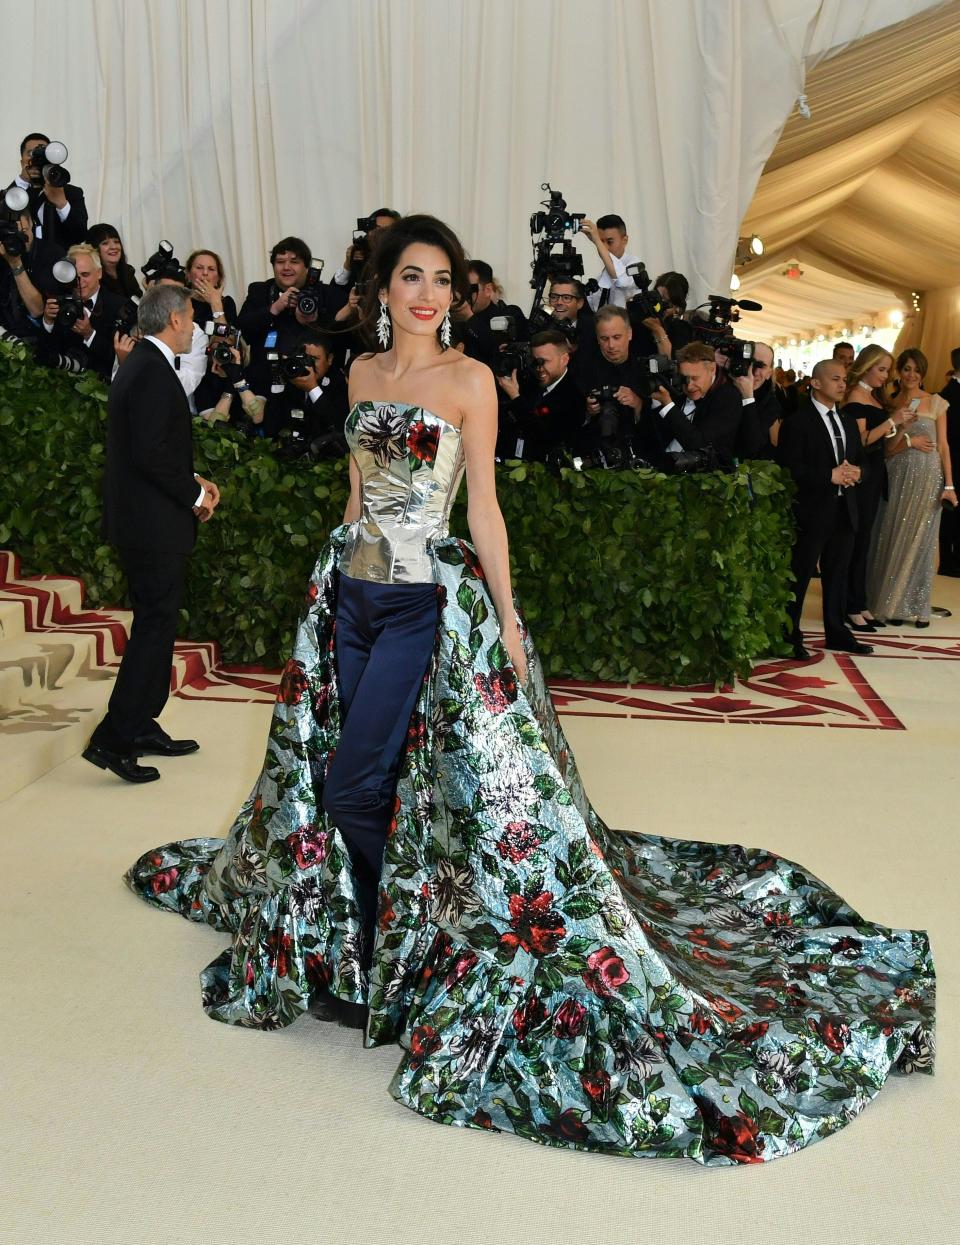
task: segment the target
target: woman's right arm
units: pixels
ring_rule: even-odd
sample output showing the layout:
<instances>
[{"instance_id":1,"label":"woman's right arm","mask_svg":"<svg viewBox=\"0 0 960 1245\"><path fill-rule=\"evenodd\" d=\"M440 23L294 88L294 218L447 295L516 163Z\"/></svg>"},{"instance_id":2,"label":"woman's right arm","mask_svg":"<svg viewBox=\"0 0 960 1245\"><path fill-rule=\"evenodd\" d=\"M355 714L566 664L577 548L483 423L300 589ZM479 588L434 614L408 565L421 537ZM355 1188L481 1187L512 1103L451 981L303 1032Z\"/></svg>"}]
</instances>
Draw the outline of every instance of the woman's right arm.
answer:
<instances>
[{"instance_id":1,"label":"woman's right arm","mask_svg":"<svg viewBox=\"0 0 960 1245\"><path fill-rule=\"evenodd\" d=\"M352 453L349 460L350 493L345 510L343 520L344 524L353 523L360 519L362 511L361 505L362 483L359 467ZM352 361L348 379L348 400L351 411L364 387L363 375L369 356L361 356Z\"/></svg>"}]
</instances>

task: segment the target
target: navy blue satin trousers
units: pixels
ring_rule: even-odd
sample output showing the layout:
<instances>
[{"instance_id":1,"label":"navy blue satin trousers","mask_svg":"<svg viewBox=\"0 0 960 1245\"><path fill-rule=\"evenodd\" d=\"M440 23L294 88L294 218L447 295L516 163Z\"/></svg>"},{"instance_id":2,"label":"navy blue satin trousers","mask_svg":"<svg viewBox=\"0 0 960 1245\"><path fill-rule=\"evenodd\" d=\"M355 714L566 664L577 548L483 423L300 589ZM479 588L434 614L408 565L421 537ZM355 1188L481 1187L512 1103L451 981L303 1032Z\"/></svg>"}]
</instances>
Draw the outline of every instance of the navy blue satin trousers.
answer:
<instances>
[{"instance_id":1,"label":"navy blue satin trousers","mask_svg":"<svg viewBox=\"0 0 960 1245\"><path fill-rule=\"evenodd\" d=\"M341 702L341 736L324 785L323 807L345 841L350 856L364 932L363 958L366 967L371 959L384 845L393 807L399 765L412 713L434 649L439 614L438 591L436 584L380 584L340 575L335 620L335 655Z\"/></svg>"}]
</instances>

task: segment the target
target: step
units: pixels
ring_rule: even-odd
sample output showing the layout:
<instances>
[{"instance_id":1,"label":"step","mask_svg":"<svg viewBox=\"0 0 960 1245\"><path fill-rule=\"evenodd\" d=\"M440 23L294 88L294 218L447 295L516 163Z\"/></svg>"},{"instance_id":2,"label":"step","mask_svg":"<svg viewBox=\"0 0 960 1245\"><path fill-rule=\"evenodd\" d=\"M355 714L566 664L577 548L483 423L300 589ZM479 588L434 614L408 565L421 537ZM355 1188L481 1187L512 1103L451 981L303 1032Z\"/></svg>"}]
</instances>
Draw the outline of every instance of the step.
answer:
<instances>
[{"instance_id":1,"label":"step","mask_svg":"<svg viewBox=\"0 0 960 1245\"><path fill-rule=\"evenodd\" d=\"M4 597L0 590L0 642L8 641L24 635L26 629L25 610L23 603L17 599Z\"/></svg>"}]
</instances>

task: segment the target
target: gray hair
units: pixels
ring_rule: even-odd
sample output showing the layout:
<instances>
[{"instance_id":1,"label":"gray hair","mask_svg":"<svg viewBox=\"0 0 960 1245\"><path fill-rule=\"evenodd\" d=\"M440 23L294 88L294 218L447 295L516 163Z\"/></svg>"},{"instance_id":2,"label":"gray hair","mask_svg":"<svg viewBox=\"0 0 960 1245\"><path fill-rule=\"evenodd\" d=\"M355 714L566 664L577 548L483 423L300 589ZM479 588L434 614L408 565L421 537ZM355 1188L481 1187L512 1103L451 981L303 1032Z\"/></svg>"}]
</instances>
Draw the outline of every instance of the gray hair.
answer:
<instances>
[{"instance_id":1,"label":"gray hair","mask_svg":"<svg viewBox=\"0 0 960 1245\"><path fill-rule=\"evenodd\" d=\"M148 287L141 300L138 309L138 326L142 336L155 335L167 327L171 315L176 312L183 312L191 301L191 295L185 286L177 284L157 284Z\"/></svg>"},{"instance_id":2,"label":"gray hair","mask_svg":"<svg viewBox=\"0 0 960 1245\"><path fill-rule=\"evenodd\" d=\"M624 308L618 305L607 303L596 313L595 320L595 324L600 324L613 319L621 319L626 327L630 327L630 320L628 311Z\"/></svg>"}]
</instances>

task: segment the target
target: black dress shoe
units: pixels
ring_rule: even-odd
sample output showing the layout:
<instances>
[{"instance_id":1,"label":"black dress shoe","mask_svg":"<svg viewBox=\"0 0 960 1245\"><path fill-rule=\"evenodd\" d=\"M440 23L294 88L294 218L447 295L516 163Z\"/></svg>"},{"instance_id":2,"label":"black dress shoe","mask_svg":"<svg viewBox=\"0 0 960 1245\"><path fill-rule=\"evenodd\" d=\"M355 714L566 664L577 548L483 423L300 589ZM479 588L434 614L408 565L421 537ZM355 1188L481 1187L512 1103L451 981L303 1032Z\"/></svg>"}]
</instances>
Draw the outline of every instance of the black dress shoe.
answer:
<instances>
[{"instance_id":1,"label":"black dress shoe","mask_svg":"<svg viewBox=\"0 0 960 1245\"><path fill-rule=\"evenodd\" d=\"M858 624L853 621L851 616L847 615L847 625L851 631L857 632L874 633L876 629L875 625L871 622L866 622Z\"/></svg>"},{"instance_id":2,"label":"black dress shoe","mask_svg":"<svg viewBox=\"0 0 960 1245\"><path fill-rule=\"evenodd\" d=\"M153 732L134 739L134 749L138 755L146 755L178 756L189 754L199 750L198 742L190 739L174 740L164 733Z\"/></svg>"},{"instance_id":3,"label":"black dress shoe","mask_svg":"<svg viewBox=\"0 0 960 1245\"><path fill-rule=\"evenodd\" d=\"M872 618L866 621L875 629L881 629L887 626L887 623L879 620L875 618Z\"/></svg>"},{"instance_id":4,"label":"black dress shoe","mask_svg":"<svg viewBox=\"0 0 960 1245\"><path fill-rule=\"evenodd\" d=\"M816 655L801 644L793 645L792 653L794 660L805 661L811 660Z\"/></svg>"},{"instance_id":5,"label":"black dress shoe","mask_svg":"<svg viewBox=\"0 0 960 1245\"><path fill-rule=\"evenodd\" d=\"M872 647L856 640L852 638L848 641L842 641L835 643L827 643L826 647L832 651L836 651L845 652L858 655L869 655L874 651Z\"/></svg>"},{"instance_id":6,"label":"black dress shoe","mask_svg":"<svg viewBox=\"0 0 960 1245\"><path fill-rule=\"evenodd\" d=\"M101 769L108 769L124 780L133 783L144 783L159 779L160 772L154 767L138 765L136 756L117 753L91 742L82 753L83 758Z\"/></svg>"},{"instance_id":7,"label":"black dress shoe","mask_svg":"<svg viewBox=\"0 0 960 1245\"><path fill-rule=\"evenodd\" d=\"M904 621L899 618L891 618L886 619L886 625L890 626L899 627L904 625Z\"/></svg>"},{"instance_id":8,"label":"black dress shoe","mask_svg":"<svg viewBox=\"0 0 960 1245\"><path fill-rule=\"evenodd\" d=\"M930 621L916 620L915 627L919 629L926 628L930 627Z\"/></svg>"}]
</instances>

